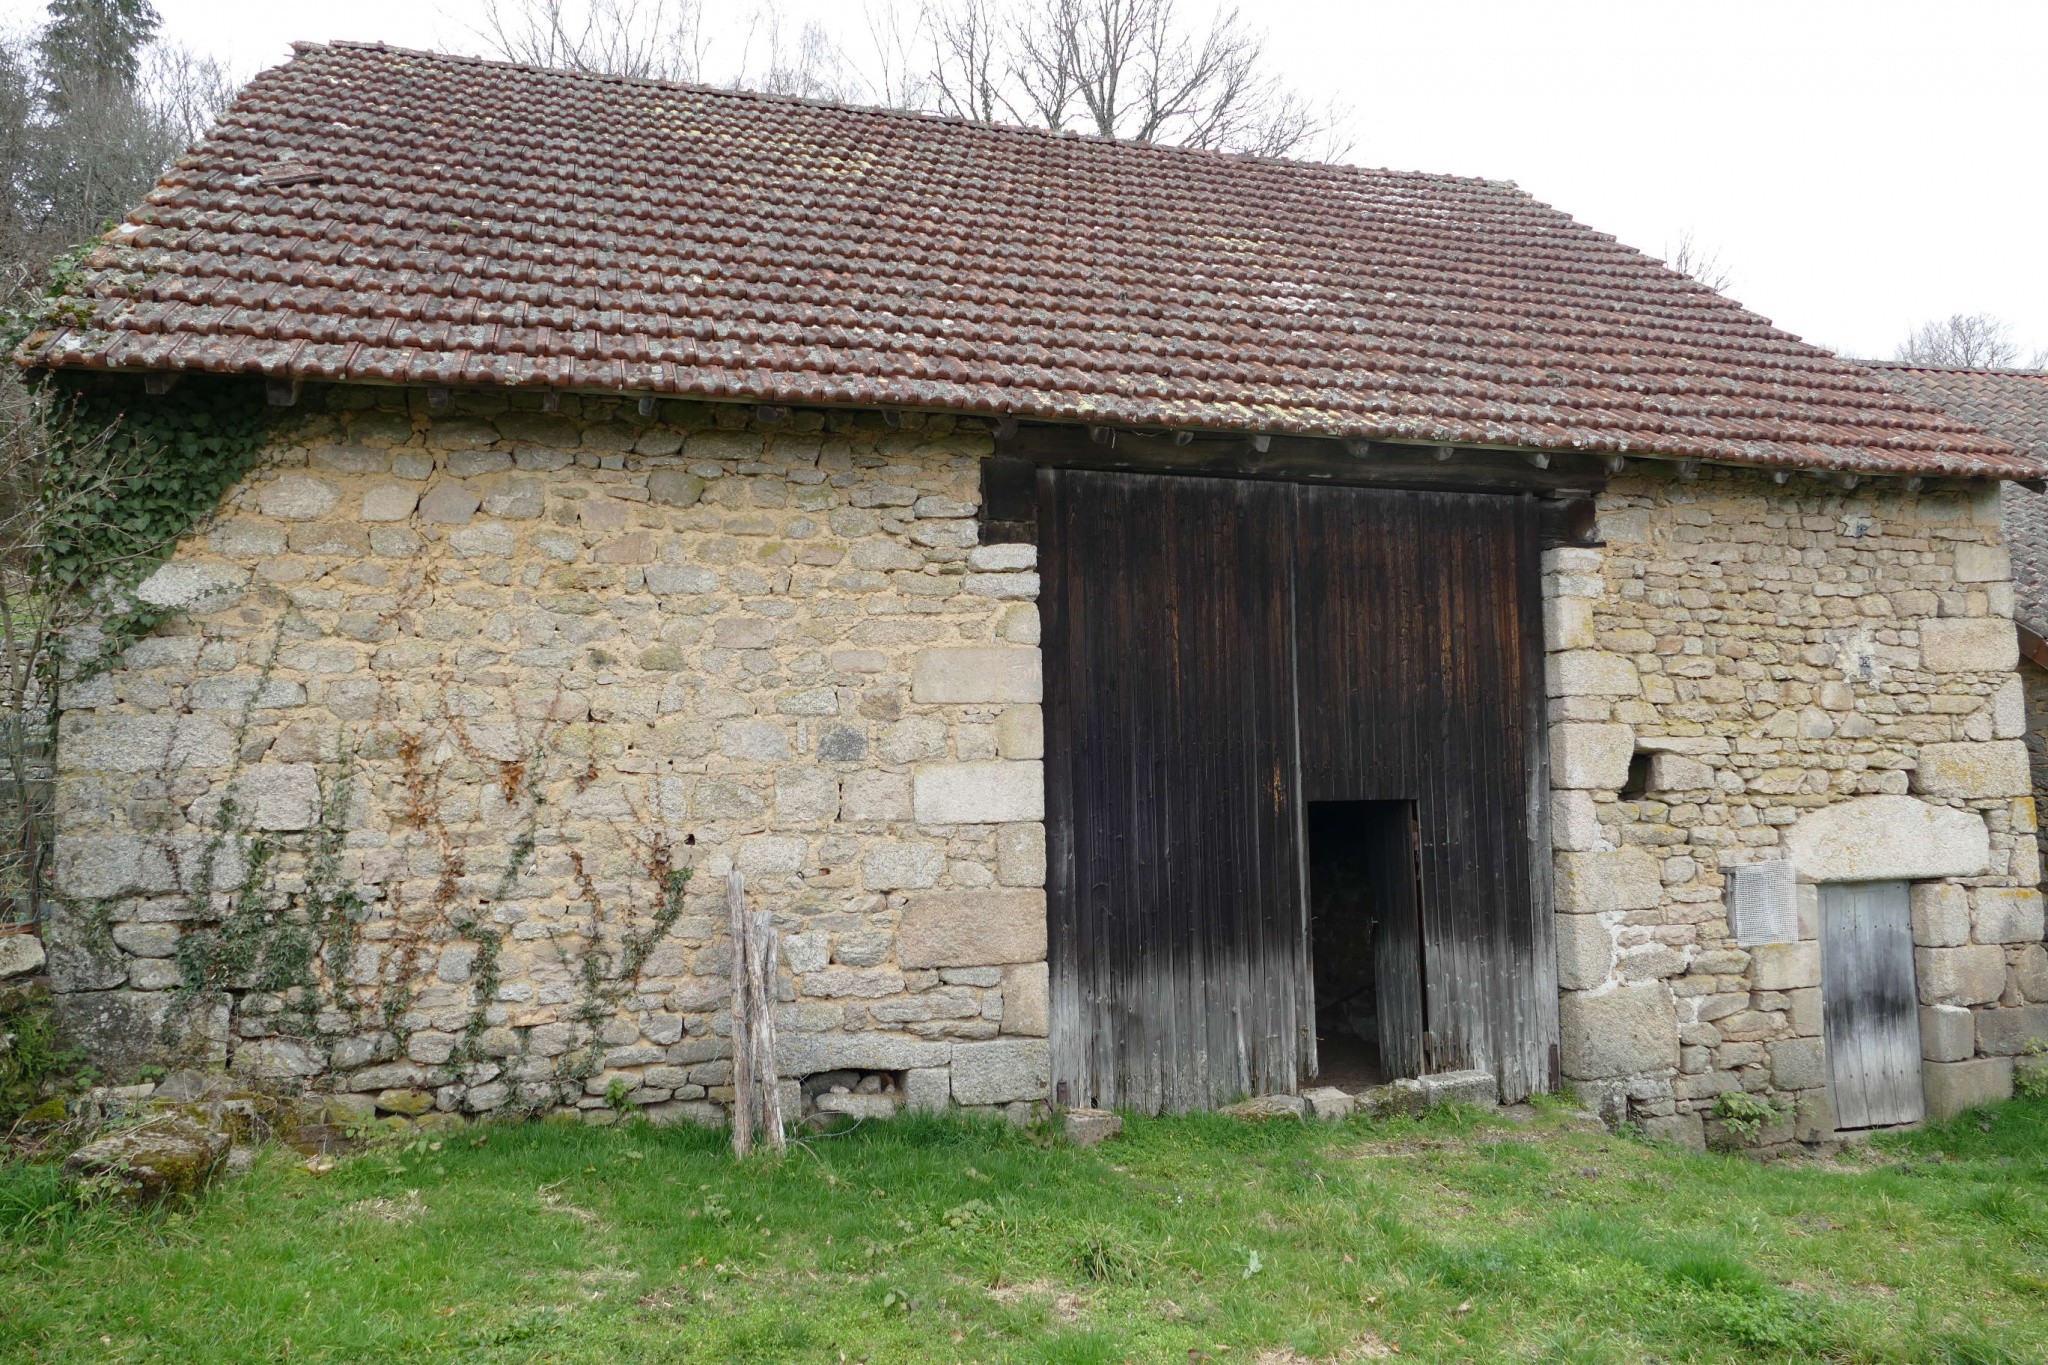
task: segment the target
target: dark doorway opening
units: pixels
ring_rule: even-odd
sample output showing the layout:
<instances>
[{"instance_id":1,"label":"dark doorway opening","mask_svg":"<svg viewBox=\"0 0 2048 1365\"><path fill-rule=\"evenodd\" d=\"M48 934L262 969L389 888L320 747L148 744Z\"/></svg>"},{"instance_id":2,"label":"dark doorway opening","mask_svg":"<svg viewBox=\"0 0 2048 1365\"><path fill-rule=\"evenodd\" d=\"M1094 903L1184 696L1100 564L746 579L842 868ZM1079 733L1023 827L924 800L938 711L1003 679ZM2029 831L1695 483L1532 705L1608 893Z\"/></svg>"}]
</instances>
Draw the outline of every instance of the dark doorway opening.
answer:
<instances>
[{"instance_id":1,"label":"dark doorway opening","mask_svg":"<svg viewBox=\"0 0 2048 1365\"><path fill-rule=\"evenodd\" d=\"M1416 807L1411 801L1328 801L1308 803L1310 930L1319 1080L1352 1091L1397 1077L1418 1075L1422 1072L1424 1028L1422 941L1416 848Z\"/></svg>"}]
</instances>

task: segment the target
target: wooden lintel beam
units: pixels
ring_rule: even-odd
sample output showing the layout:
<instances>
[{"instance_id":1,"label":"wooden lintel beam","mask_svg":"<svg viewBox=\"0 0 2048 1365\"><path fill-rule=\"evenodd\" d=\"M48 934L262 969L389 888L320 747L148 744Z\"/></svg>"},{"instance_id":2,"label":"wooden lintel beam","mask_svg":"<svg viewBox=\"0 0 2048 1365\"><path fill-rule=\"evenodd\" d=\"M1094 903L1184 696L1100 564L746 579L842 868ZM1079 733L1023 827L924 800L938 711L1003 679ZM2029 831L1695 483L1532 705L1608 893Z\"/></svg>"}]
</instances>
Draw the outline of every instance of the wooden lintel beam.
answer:
<instances>
[{"instance_id":1,"label":"wooden lintel beam","mask_svg":"<svg viewBox=\"0 0 2048 1365\"><path fill-rule=\"evenodd\" d=\"M1599 538L1597 527L1598 507L1593 492L1580 489L1567 489L1544 495L1538 504L1539 526L1544 548L1573 547L1596 547L1606 543Z\"/></svg>"},{"instance_id":2,"label":"wooden lintel beam","mask_svg":"<svg viewBox=\"0 0 2048 1365\"><path fill-rule=\"evenodd\" d=\"M1456 458L1440 461L1431 447L1273 435L1262 452L1248 436L1164 434L1047 424L1025 424L1011 437L997 439L997 454L1039 465L1285 480L1354 485L1558 495L1602 489L1607 481L1599 458L1575 453L1555 453L1541 469L1520 453L1446 448Z\"/></svg>"},{"instance_id":3,"label":"wooden lintel beam","mask_svg":"<svg viewBox=\"0 0 2048 1365\"><path fill-rule=\"evenodd\" d=\"M2022 657L2048 671L2048 640L2022 624L2016 628Z\"/></svg>"}]
</instances>

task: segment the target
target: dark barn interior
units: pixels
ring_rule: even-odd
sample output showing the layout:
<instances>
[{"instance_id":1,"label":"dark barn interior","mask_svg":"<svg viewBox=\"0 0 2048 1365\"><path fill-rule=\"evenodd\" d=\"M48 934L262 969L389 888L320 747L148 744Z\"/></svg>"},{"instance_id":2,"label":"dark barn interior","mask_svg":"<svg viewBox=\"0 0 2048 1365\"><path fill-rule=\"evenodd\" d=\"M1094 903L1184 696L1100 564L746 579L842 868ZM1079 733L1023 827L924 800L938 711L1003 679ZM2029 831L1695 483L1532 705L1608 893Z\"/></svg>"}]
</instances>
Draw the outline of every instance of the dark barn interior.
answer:
<instances>
[{"instance_id":1,"label":"dark barn interior","mask_svg":"<svg viewBox=\"0 0 2048 1365\"><path fill-rule=\"evenodd\" d=\"M1497 1074L1508 1100L1551 1085L1557 1012L1546 870L1540 573L1545 503L1525 493L1343 487L1264 479L1110 471L1039 464L1032 475L1041 569L1046 688L1048 889L1054 1091L1062 1101L1156 1111L1217 1107L1245 1095L1294 1091L1318 1078L1360 1086L1375 1078L1482 1067Z\"/></svg>"},{"instance_id":2,"label":"dark barn interior","mask_svg":"<svg viewBox=\"0 0 2048 1365\"><path fill-rule=\"evenodd\" d=\"M1308 804L1310 955L1315 1008L1316 1080L1353 1091L1396 1077L1418 1074L1420 1058L1423 965L1414 841L1415 807L1410 801L1321 801Z\"/></svg>"}]
</instances>

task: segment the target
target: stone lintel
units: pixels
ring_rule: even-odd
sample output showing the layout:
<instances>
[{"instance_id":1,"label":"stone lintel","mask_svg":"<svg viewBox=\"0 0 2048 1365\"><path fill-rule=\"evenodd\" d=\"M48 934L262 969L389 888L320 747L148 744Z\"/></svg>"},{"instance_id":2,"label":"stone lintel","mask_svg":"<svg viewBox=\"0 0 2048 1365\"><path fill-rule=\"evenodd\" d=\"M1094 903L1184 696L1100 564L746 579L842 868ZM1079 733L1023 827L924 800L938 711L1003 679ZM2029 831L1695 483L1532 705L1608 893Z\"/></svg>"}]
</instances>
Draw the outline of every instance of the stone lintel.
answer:
<instances>
[{"instance_id":1,"label":"stone lintel","mask_svg":"<svg viewBox=\"0 0 2048 1365\"><path fill-rule=\"evenodd\" d=\"M1803 816L1785 833L1786 852L1801 877L1816 882L1919 880L1983 875L1990 864L1989 832L1981 815L1936 805L1905 796L1878 795L1839 802Z\"/></svg>"}]
</instances>

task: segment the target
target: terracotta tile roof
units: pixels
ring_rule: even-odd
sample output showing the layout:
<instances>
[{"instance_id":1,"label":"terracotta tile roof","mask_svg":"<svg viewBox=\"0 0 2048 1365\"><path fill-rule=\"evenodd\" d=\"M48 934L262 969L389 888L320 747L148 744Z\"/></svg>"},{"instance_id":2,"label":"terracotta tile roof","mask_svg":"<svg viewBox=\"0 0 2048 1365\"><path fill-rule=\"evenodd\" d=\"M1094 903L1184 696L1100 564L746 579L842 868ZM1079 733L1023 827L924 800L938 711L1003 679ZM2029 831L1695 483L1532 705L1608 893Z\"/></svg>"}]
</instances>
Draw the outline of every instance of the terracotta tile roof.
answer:
<instances>
[{"instance_id":1,"label":"terracotta tile roof","mask_svg":"<svg viewBox=\"0 0 2048 1365\"><path fill-rule=\"evenodd\" d=\"M2041 460L2048 461L2048 372L1920 366L1891 362L1869 362L1880 377L1911 399L1947 412ZM2037 635L2048 634L2048 496L2008 484L2001 492L2001 518L2013 563L2016 617Z\"/></svg>"},{"instance_id":2,"label":"terracotta tile roof","mask_svg":"<svg viewBox=\"0 0 2048 1365\"><path fill-rule=\"evenodd\" d=\"M2048 372L1925 366L1893 362L1866 362L1885 382L1915 401L1951 414L2037 458L2048 461Z\"/></svg>"},{"instance_id":3,"label":"terracotta tile roof","mask_svg":"<svg viewBox=\"0 0 2048 1365\"><path fill-rule=\"evenodd\" d=\"M1997 440L1905 402L1876 380L1501 182L1252 159L348 44L309 46L251 83L212 133L90 259L80 287L91 319L30 337L21 358L35 365L257 372L314 379L611 389L820 404L897 405L1047 419L1639 454L1870 472L2040 475Z\"/></svg>"}]
</instances>

